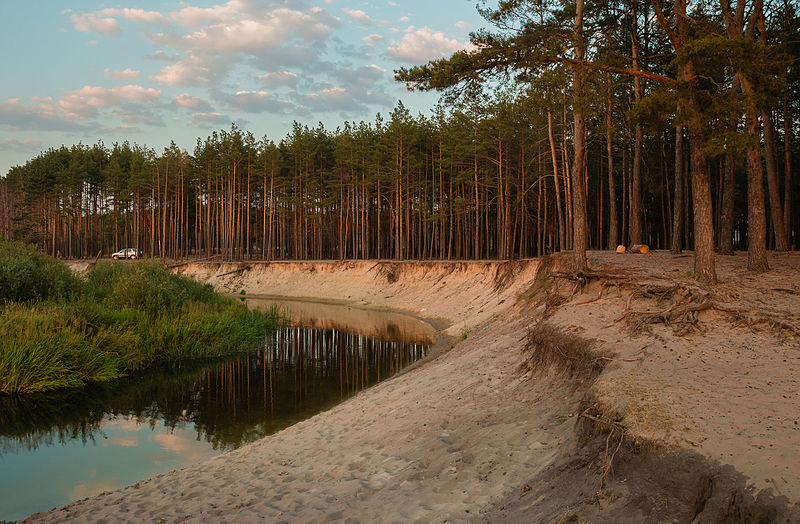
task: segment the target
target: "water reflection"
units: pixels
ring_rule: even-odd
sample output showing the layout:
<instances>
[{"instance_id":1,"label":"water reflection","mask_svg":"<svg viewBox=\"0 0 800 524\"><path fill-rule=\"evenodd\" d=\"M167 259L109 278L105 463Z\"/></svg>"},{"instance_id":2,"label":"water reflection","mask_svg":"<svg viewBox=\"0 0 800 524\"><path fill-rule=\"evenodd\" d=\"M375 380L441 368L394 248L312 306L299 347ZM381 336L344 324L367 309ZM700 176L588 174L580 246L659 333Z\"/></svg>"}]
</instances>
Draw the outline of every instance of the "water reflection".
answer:
<instances>
[{"instance_id":1,"label":"water reflection","mask_svg":"<svg viewBox=\"0 0 800 524\"><path fill-rule=\"evenodd\" d=\"M187 361L154 369L110 383L80 389L23 397L0 395L0 520L18 518L103 491L127 485L155 474L192 463L272 433L327 408L393 374L426 354L429 345L380 339L340 330L294 326L281 329L261 350L226 359Z\"/></svg>"},{"instance_id":2,"label":"water reflection","mask_svg":"<svg viewBox=\"0 0 800 524\"><path fill-rule=\"evenodd\" d=\"M431 325L405 314L361 308L353 306L274 297L247 295L246 300L249 307L266 309L275 306L281 310L297 325L322 329L332 329L346 331L382 340L416 344L434 345L435 339L435 331Z\"/></svg>"}]
</instances>

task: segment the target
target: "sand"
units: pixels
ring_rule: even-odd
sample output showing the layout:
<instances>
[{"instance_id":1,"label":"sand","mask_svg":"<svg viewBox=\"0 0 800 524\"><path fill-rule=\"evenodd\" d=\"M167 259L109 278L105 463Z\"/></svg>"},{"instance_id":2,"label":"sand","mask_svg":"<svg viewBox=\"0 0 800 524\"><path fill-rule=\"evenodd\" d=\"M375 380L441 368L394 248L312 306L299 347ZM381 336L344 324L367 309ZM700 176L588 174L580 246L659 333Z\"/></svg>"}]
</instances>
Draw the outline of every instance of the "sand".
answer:
<instances>
[{"instance_id":1,"label":"sand","mask_svg":"<svg viewBox=\"0 0 800 524\"><path fill-rule=\"evenodd\" d=\"M679 335L666 325L633 335L624 321L615 322L626 309L631 291L640 283L687 281L692 259L658 252L645 255L591 253L592 267L612 267L633 279L619 288L608 287L598 301L599 283L591 284L580 293L567 282L549 288L565 302L548 312L551 325L594 341L595 349L614 355L597 382L579 383L548 370L520 371L527 330L541 320L544 306L530 293L540 288L536 261L453 263L330 262L253 264L196 263L178 269L224 291L309 298L399 310L428 319L440 329L437 356L323 413L239 450L50 512L35 514L27 521L316 522L548 521L566 516L596 520L674 520L670 513L645 517L656 504L640 496L643 489L669 502L687 521L749 511L749 495L772 494L764 514L784 518L800 499L800 401L797 384L800 368L800 346L796 337L765 324L740 325L726 313L710 310L701 312L694 330ZM718 293L742 307L786 311L792 323L800 310L800 255L772 256L773 271L755 278L743 271L744 257L720 257ZM626 444L602 494L598 494L600 473L576 422L588 404L627 428ZM638 487L626 481L646 467L654 470L688 462L694 465L684 474L711 487L684 493L664 485L664 474ZM719 509L707 501L720 498L720 486L707 471L721 466L734 473L747 492L725 492ZM655 301L636 298L630 302L635 310L664 307Z\"/></svg>"}]
</instances>

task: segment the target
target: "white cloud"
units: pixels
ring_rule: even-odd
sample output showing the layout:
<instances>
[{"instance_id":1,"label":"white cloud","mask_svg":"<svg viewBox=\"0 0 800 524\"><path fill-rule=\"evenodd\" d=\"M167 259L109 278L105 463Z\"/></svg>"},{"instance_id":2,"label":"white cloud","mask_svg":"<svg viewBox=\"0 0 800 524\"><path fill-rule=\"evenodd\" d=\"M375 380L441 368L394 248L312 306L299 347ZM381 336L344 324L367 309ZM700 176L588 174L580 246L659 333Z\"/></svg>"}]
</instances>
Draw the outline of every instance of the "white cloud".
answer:
<instances>
[{"instance_id":1,"label":"white cloud","mask_svg":"<svg viewBox=\"0 0 800 524\"><path fill-rule=\"evenodd\" d=\"M258 76L257 78L265 83L269 87L273 89L282 86L291 86L297 84L299 79L297 74L284 70L282 71L270 72Z\"/></svg>"},{"instance_id":2,"label":"white cloud","mask_svg":"<svg viewBox=\"0 0 800 524\"><path fill-rule=\"evenodd\" d=\"M286 8L279 8L262 13L260 17L240 17L206 25L195 31L182 35L173 32L167 33L155 33L148 36L153 42L174 48L194 52L244 52L257 53L261 50L277 48L295 36L308 41L322 40L328 36L333 28L339 24L338 20L321 8L313 8L307 12Z\"/></svg>"},{"instance_id":3,"label":"white cloud","mask_svg":"<svg viewBox=\"0 0 800 524\"><path fill-rule=\"evenodd\" d=\"M36 107L38 113L44 117L53 118L58 116L58 110L57 106L52 97L32 97L32 100Z\"/></svg>"},{"instance_id":4,"label":"white cloud","mask_svg":"<svg viewBox=\"0 0 800 524\"><path fill-rule=\"evenodd\" d=\"M183 93L174 98L174 103L180 107L193 109L197 109L210 110L210 104L206 101L198 97L191 95L187 93Z\"/></svg>"},{"instance_id":5,"label":"white cloud","mask_svg":"<svg viewBox=\"0 0 800 524\"><path fill-rule=\"evenodd\" d=\"M148 24L167 25L170 23L169 19L157 11L146 11L141 9L123 8L106 8L91 13L71 14L70 18L76 30L83 32L94 32L109 36L119 36L121 29L116 18L121 18L132 22ZM73 11L66 10L61 13L66 14Z\"/></svg>"},{"instance_id":6,"label":"white cloud","mask_svg":"<svg viewBox=\"0 0 800 524\"><path fill-rule=\"evenodd\" d=\"M369 24L374 23L370 16L366 14L363 10L359 10L343 9L343 10L350 18L354 20L365 24Z\"/></svg>"},{"instance_id":7,"label":"white cloud","mask_svg":"<svg viewBox=\"0 0 800 524\"><path fill-rule=\"evenodd\" d=\"M399 17L399 21L403 23L407 23L411 20L410 19L408 16L404 16L400 18Z\"/></svg>"},{"instance_id":8,"label":"white cloud","mask_svg":"<svg viewBox=\"0 0 800 524\"><path fill-rule=\"evenodd\" d=\"M144 57L146 59L155 61L168 62L172 62L177 60L180 58L176 55L170 55L162 50L158 50L153 53Z\"/></svg>"},{"instance_id":9,"label":"white cloud","mask_svg":"<svg viewBox=\"0 0 800 524\"><path fill-rule=\"evenodd\" d=\"M457 51L464 50L470 50L475 47L469 42L460 42L456 39L450 38L441 31L435 31L428 27L417 29L412 26L407 29L401 41L393 44L387 51L389 55L402 61L413 63L418 63L445 57Z\"/></svg>"},{"instance_id":10,"label":"white cloud","mask_svg":"<svg viewBox=\"0 0 800 524\"><path fill-rule=\"evenodd\" d=\"M119 17L133 22L164 25L169 24L169 20L163 15L156 11L146 11L141 9L123 8L108 8L92 13L96 16L109 17Z\"/></svg>"},{"instance_id":11,"label":"white cloud","mask_svg":"<svg viewBox=\"0 0 800 524\"><path fill-rule=\"evenodd\" d=\"M298 100L302 108L311 114L338 112L340 116L346 118L348 114L355 112L362 112L368 109L366 103L371 103L372 93L360 91L358 97L354 96L354 92L347 88L341 86L327 85L329 86L319 87L317 92L300 96Z\"/></svg>"},{"instance_id":12,"label":"white cloud","mask_svg":"<svg viewBox=\"0 0 800 524\"><path fill-rule=\"evenodd\" d=\"M334 109L344 104L348 104L352 101L351 97L347 96L347 90L340 87L333 86L324 88L318 93L311 93L304 96L305 103L309 106L316 109L324 109L329 110Z\"/></svg>"},{"instance_id":13,"label":"white cloud","mask_svg":"<svg viewBox=\"0 0 800 524\"><path fill-rule=\"evenodd\" d=\"M202 127L215 126L228 124L232 121L228 116L217 112L201 112L192 114L192 118L188 124L197 127Z\"/></svg>"},{"instance_id":14,"label":"white cloud","mask_svg":"<svg viewBox=\"0 0 800 524\"><path fill-rule=\"evenodd\" d=\"M153 77L160 83L169 86L195 86L212 84L216 78L220 76L229 70L231 64L226 64L209 56L201 57L197 55L191 55L176 63L166 66L158 73Z\"/></svg>"},{"instance_id":15,"label":"white cloud","mask_svg":"<svg viewBox=\"0 0 800 524\"><path fill-rule=\"evenodd\" d=\"M128 85L123 87L109 88L94 86L86 86L78 90L70 92L59 100L58 106L65 115L72 118L85 118L92 115L99 109L130 102L149 102L160 98L161 91L136 85Z\"/></svg>"},{"instance_id":16,"label":"white cloud","mask_svg":"<svg viewBox=\"0 0 800 524\"><path fill-rule=\"evenodd\" d=\"M188 7L172 15L186 26L196 26L196 29L183 34L173 31L151 33L147 35L151 41L163 47L183 51L183 58L163 68L154 78L163 85L203 86L218 83L241 61L249 60L252 67L262 67L268 63L274 65L284 65L287 61L306 62L316 59L315 49L322 49L322 43L341 22L322 8L316 7L304 11L286 7L257 10L252 2L244 0L231 0L225 4L208 8ZM166 57L164 53L151 58L160 59ZM280 60L276 63L274 55L280 55Z\"/></svg>"},{"instance_id":17,"label":"white cloud","mask_svg":"<svg viewBox=\"0 0 800 524\"><path fill-rule=\"evenodd\" d=\"M464 31L467 30L470 26L470 24L468 22L464 21L460 21L455 24L455 26L459 29Z\"/></svg>"},{"instance_id":18,"label":"white cloud","mask_svg":"<svg viewBox=\"0 0 800 524\"><path fill-rule=\"evenodd\" d=\"M140 77L140 72L127 68L125 70L117 72L111 71L107 68L104 71L104 75L111 78L118 80L125 80L136 79Z\"/></svg>"},{"instance_id":19,"label":"white cloud","mask_svg":"<svg viewBox=\"0 0 800 524\"><path fill-rule=\"evenodd\" d=\"M383 36L379 34L371 34L361 39L363 40L362 41L366 42L370 45L374 45L376 43L384 40Z\"/></svg>"},{"instance_id":20,"label":"white cloud","mask_svg":"<svg viewBox=\"0 0 800 524\"><path fill-rule=\"evenodd\" d=\"M83 32L95 32L109 36L118 36L121 30L115 18L107 17L99 17L92 14L72 14L70 18L76 30Z\"/></svg>"},{"instance_id":21,"label":"white cloud","mask_svg":"<svg viewBox=\"0 0 800 524\"><path fill-rule=\"evenodd\" d=\"M12 98L0 103L0 124L14 130L51 131L64 131L73 132L85 126L75 121L64 118L51 97L46 98L33 98L33 105L21 104L19 98Z\"/></svg>"},{"instance_id":22,"label":"white cloud","mask_svg":"<svg viewBox=\"0 0 800 524\"><path fill-rule=\"evenodd\" d=\"M209 8L205 8L193 6L188 6L177 12L171 13L171 17L184 27L189 28L197 28L210 21L219 22L232 19L247 7L246 2L239 0L232 0L222 5L217 5Z\"/></svg>"}]
</instances>

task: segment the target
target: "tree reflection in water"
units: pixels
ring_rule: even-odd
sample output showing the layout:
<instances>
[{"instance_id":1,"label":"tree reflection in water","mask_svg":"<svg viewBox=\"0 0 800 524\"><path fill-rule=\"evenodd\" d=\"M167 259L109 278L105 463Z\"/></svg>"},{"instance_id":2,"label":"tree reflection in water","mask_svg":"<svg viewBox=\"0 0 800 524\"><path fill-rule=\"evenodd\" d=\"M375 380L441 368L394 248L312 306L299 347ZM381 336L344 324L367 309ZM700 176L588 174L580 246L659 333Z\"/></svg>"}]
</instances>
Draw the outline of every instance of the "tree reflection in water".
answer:
<instances>
[{"instance_id":1,"label":"tree reflection in water","mask_svg":"<svg viewBox=\"0 0 800 524\"><path fill-rule=\"evenodd\" d=\"M0 455L35 450L40 447L79 441L88 444L104 438L103 424L110 420L124 418L154 427L161 423L171 430L193 424L198 440L207 441L214 450L229 450L277 431L327 408L391 375L424 356L429 349L429 339L421 342L387 340L391 335L375 338L334 329L318 329L303 327L288 327L279 330L263 349L229 358L185 361L176 364L159 366L114 382L47 394L24 396L0 396Z\"/></svg>"}]
</instances>

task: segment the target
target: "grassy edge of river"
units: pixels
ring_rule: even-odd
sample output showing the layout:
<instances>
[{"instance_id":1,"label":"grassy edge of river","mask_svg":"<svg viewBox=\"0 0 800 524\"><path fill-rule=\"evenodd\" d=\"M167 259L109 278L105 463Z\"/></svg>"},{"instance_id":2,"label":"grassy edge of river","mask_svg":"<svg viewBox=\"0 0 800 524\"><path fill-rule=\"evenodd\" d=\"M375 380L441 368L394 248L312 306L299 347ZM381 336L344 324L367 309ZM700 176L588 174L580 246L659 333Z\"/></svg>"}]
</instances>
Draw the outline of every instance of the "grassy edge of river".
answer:
<instances>
[{"instance_id":1,"label":"grassy edge of river","mask_svg":"<svg viewBox=\"0 0 800 524\"><path fill-rule=\"evenodd\" d=\"M234 300L217 293L212 287L169 272L156 261L117 262L101 261L83 275L74 274L66 264L41 254L30 246L0 240L0 394L21 394L81 386L91 383L112 380L159 362L231 354L254 347L276 328L279 319L276 311L253 311Z\"/></svg>"}]
</instances>

